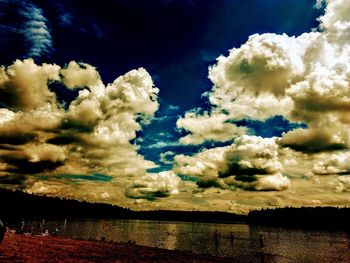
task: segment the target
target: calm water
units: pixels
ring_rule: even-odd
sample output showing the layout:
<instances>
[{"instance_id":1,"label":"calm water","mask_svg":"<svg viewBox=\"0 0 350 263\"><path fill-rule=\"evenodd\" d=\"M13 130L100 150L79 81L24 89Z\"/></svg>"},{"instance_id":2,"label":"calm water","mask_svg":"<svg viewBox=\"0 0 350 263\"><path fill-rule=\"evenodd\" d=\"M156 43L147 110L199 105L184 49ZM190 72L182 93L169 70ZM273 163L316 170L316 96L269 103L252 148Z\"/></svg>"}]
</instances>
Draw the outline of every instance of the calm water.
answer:
<instances>
[{"instance_id":1,"label":"calm water","mask_svg":"<svg viewBox=\"0 0 350 263\"><path fill-rule=\"evenodd\" d=\"M121 242L133 241L140 245L169 249L175 249L216 256L220 256L232 258L239 262L346 262L350 262L350 234L345 232L302 230L254 226L243 224L224 224L180 222L147 221L141 220L70 220L66 221L45 221L43 228L51 230L57 227L61 236L89 239L103 239ZM26 228L34 222L25 222ZM262 244L259 239L261 235L263 239ZM263 261L262 254L266 255Z\"/></svg>"}]
</instances>

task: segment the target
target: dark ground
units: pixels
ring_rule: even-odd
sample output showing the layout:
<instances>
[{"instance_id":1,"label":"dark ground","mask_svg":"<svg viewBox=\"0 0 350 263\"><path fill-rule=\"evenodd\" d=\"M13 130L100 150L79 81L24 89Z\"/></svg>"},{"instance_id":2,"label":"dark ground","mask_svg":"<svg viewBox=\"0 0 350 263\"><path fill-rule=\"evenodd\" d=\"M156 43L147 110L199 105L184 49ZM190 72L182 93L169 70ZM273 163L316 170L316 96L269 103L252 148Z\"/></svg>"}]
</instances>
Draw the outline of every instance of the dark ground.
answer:
<instances>
[{"instance_id":1,"label":"dark ground","mask_svg":"<svg viewBox=\"0 0 350 263\"><path fill-rule=\"evenodd\" d=\"M0 247L0 262L31 262L35 263L46 262L134 262L224 262L233 262L228 259L197 255L185 252L168 250L162 249L150 248L133 244L104 241L86 240L74 239L50 236L34 236L19 234L7 233Z\"/></svg>"}]
</instances>

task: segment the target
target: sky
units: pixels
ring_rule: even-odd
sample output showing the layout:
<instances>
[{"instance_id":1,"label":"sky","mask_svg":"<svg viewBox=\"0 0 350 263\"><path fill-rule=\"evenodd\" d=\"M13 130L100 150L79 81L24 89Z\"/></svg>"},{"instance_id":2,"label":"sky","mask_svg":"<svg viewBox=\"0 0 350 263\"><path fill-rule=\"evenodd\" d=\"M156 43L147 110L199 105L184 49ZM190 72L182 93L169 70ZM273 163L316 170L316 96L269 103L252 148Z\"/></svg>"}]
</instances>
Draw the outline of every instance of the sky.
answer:
<instances>
[{"instance_id":1,"label":"sky","mask_svg":"<svg viewBox=\"0 0 350 263\"><path fill-rule=\"evenodd\" d=\"M350 202L350 130L348 113L350 105L350 3L345 0L284 0L213 1L207 0L146 0L84 1L0 0L0 186L32 193L109 203L136 209L214 210L242 213L263 207L330 205L345 206Z\"/></svg>"}]
</instances>

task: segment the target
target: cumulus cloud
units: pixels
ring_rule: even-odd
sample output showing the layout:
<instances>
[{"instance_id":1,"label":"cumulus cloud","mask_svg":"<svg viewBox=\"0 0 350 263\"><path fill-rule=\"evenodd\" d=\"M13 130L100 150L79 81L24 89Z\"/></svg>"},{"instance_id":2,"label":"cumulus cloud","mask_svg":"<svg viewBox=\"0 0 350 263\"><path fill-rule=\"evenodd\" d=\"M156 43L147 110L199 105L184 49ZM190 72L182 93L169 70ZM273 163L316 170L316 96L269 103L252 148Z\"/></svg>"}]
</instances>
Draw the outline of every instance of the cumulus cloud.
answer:
<instances>
[{"instance_id":1,"label":"cumulus cloud","mask_svg":"<svg viewBox=\"0 0 350 263\"><path fill-rule=\"evenodd\" d=\"M217 64L209 69L209 77L217 89L211 97L211 102L217 105L226 102L223 92L228 90L232 100L244 93L259 94L270 93L276 96L282 96L285 94L286 86L290 85L296 77L302 73L304 69L301 57L303 51L302 47L306 41L304 36L297 38L285 35L267 34L260 35L256 34L249 37L248 41L239 48L231 49L228 57L220 56L217 60Z\"/></svg>"},{"instance_id":2,"label":"cumulus cloud","mask_svg":"<svg viewBox=\"0 0 350 263\"><path fill-rule=\"evenodd\" d=\"M328 0L327 3L325 15L320 18L321 23L320 27L327 31L327 38L331 41L337 42L341 45L347 45L350 37L350 16L349 18L350 7L349 3L345 0Z\"/></svg>"},{"instance_id":3,"label":"cumulus cloud","mask_svg":"<svg viewBox=\"0 0 350 263\"><path fill-rule=\"evenodd\" d=\"M48 103L55 103L55 94L48 89L48 82L57 81L59 80L59 73L60 67L53 64L48 64L36 65L32 59L27 59L25 60L17 60L10 66L6 68L2 66L0 69L0 103L9 109L17 111L28 111L33 110Z\"/></svg>"},{"instance_id":4,"label":"cumulus cloud","mask_svg":"<svg viewBox=\"0 0 350 263\"><path fill-rule=\"evenodd\" d=\"M59 187L54 188L54 187L46 185L45 182L37 181L38 182L34 182L28 190L27 188L27 192L29 193L42 194L58 194L59 192Z\"/></svg>"},{"instance_id":5,"label":"cumulus cloud","mask_svg":"<svg viewBox=\"0 0 350 263\"><path fill-rule=\"evenodd\" d=\"M349 144L349 132L336 128L315 128L313 129L296 129L284 134L282 139L280 140L280 144L284 147L288 147L295 150L308 153L312 153L326 151L330 151L347 149Z\"/></svg>"},{"instance_id":6,"label":"cumulus cloud","mask_svg":"<svg viewBox=\"0 0 350 263\"><path fill-rule=\"evenodd\" d=\"M141 198L150 200L154 200L155 198L167 196L171 194L175 194L179 193L178 188L179 183L180 179L174 172L170 171L165 171L158 173L150 173L133 182L132 186L131 186L126 190L125 195L130 198Z\"/></svg>"},{"instance_id":7,"label":"cumulus cloud","mask_svg":"<svg viewBox=\"0 0 350 263\"><path fill-rule=\"evenodd\" d=\"M325 2L326 6L325 15L319 18L320 23L319 28L298 36L279 35L271 33L251 35L241 47L231 49L228 55L219 57L216 64L209 68L209 78L213 84L213 89L205 94L211 105L211 109L203 114L197 114L192 111L188 112L177 123L178 128L186 129L189 133L180 139L181 144L201 144L206 141L230 141L239 135L236 128L230 124L243 119L265 120L279 114L289 121L294 121L306 124L307 128L299 128L283 134L275 143L281 155L275 157L277 162L287 167L287 175L296 172L299 176L302 170L311 169L311 174L343 173L344 168L339 156L347 155L349 149L350 121L349 115L350 103L349 89L350 85L350 15L350 2L345 0L330 0L326 1L317 1L316 6L320 8ZM287 179L281 175L263 176L255 172L253 183L237 180L238 174L234 177L219 175L232 164L227 156L241 139L237 139L229 148L216 148L199 153L194 157L175 156L175 161L179 164L176 168L178 172L201 177L201 185L216 185L223 188L231 185L242 188L265 189L256 182L262 182L274 189L279 190L278 184L286 188L289 183ZM346 179L342 176L339 181L343 186ZM332 153L339 157L330 157ZM236 157L243 163L240 157Z\"/></svg>"},{"instance_id":8,"label":"cumulus cloud","mask_svg":"<svg viewBox=\"0 0 350 263\"><path fill-rule=\"evenodd\" d=\"M71 61L67 66L67 67L61 70L61 73L63 77L64 84L70 89L87 87L91 87L90 88L95 86L102 85L102 82L99 74L95 68L95 67L85 63L78 63L74 61Z\"/></svg>"},{"instance_id":9,"label":"cumulus cloud","mask_svg":"<svg viewBox=\"0 0 350 263\"><path fill-rule=\"evenodd\" d=\"M327 159L321 160L315 163L312 169L312 173L316 175L320 175L339 174L350 174L350 152L341 152L343 153L331 154Z\"/></svg>"},{"instance_id":10,"label":"cumulus cloud","mask_svg":"<svg viewBox=\"0 0 350 263\"><path fill-rule=\"evenodd\" d=\"M210 114L207 114L208 119L212 120L217 126L226 124L227 122L247 118L262 120L278 115L288 118L294 107L293 99L287 93L288 89L300 80L304 74L305 68L303 57L307 43L317 37L318 33L312 33L308 34L304 34L298 37L290 37L286 35L266 34L261 35L257 34L250 36L247 42L240 47L232 49L227 57L221 56L217 59L217 64L209 68L209 78L214 84L213 88L207 95L212 107ZM227 141L233 138L228 135L226 138L222 138L221 141ZM195 125L189 126L184 129L191 130ZM201 115L196 117L203 118Z\"/></svg>"},{"instance_id":11,"label":"cumulus cloud","mask_svg":"<svg viewBox=\"0 0 350 263\"><path fill-rule=\"evenodd\" d=\"M145 160L142 156L137 153L138 146L130 142L136 138L136 132L141 129L141 122L146 123L152 118L159 105L157 101L158 88L154 87L152 78L144 68L133 70L118 78L112 83L104 85L97 70L93 66L82 63L70 62L65 68L52 64L36 65L32 59L17 60L8 67L0 67L0 103L4 108L0 109L0 175L5 176L24 174L90 174L99 172L111 175L117 180L131 182L135 177L145 175L146 169L156 166L153 162ZM56 99L56 94L49 89L52 82L58 82L70 89L79 89L79 93L66 110Z\"/></svg>"},{"instance_id":12,"label":"cumulus cloud","mask_svg":"<svg viewBox=\"0 0 350 263\"><path fill-rule=\"evenodd\" d=\"M5 108L0 108L0 125L9 121L15 116L15 113Z\"/></svg>"},{"instance_id":13,"label":"cumulus cloud","mask_svg":"<svg viewBox=\"0 0 350 263\"><path fill-rule=\"evenodd\" d=\"M176 163L175 170L177 173L191 176L196 176L200 178L198 185L204 187L216 186L225 189L233 189L240 188L248 190L286 190L290 185L289 179L282 175L282 166L278 159L278 146L275 142L276 138L265 139L260 137L244 135L237 138L232 145L224 147L219 147L203 151L193 156L178 155L174 157Z\"/></svg>"},{"instance_id":14,"label":"cumulus cloud","mask_svg":"<svg viewBox=\"0 0 350 263\"><path fill-rule=\"evenodd\" d=\"M298 121L307 124L309 128L308 135L300 131L287 136L288 145L292 145L292 137L297 139L296 144L301 143L297 135L298 132L305 140L305 147L312 142L308 142L305 137L313 138L320 137L325 137L324 129L328 130L328 137L332 137L331 133L337 128L342 131L347 131L349 127L348 109L350 101L348 91L349 87L350 51L350 46L348 45L350 28L349 3L343 0L330 0L327 4L325 15L320 18L320 30L316 32L305 33L296 37L269 33L252 35L241 47L230 49L228 56L219 56L216 64L209 68L209 78L214 84L212 90L206 94L212 107L210 112L203 115L186 114L184 118L178 122L178 126L191 132L190 137L182 137L181 142L186 143L189 138L202 136L198 143L208 140L227 141L231 139L229 135L216 137L207 135L197 128L196 119L200 120L206 118L208 123L212 121L216 126L225 125L229 120L233 121L248 118L263 120L279 114L291 121ZM341 132L339 140L347 144L348 138L347 132ZM331 146L334 142L333 138L328 140ZM326 149L333 147L324 145Z\"/></svg>"},{"instance_id":15,"label":"cumulus cloud","mask_svg":"<svg viewBox=\"0 0 350 263\"><path fill-rule=\"evenodd\" d=\"M318 158L315 158L312 166L306 174L306 175L313 183L318 184L325 178L329 179L328 180L328 185L336 192L350 192L350 164L349 166L350 158L350 151L340 151L335 153L323 153L319 154Z\"/></svg>"},{"instance_id":16,"label":"cumulus cloud","mask_svg":"<svg viewBox=\"0 0 350 263\"><path fill-rule=\"evenodd\" d=\"M234 139L233 138L245 133L246 128L238 127L232 123L224 122L229 119L223 114L218 114L209 116L208 113L202 115L198 115L194 112L187 112L184 118L178 119L176 124L179 129L184 129L190 133L184 137L180 138L180 142L183 144L200 144L206 141L218 141L222 142Z\"/></svg>"},{"instance_id":17,"label":"cumulus cloud","mask_svg":"<svg viewBox=\"0 0 350 263\"><path fill-rule=\"evenodd\" d=\"M227 57L221 56L217 59L217 64L209 68L209 77L214 85L212 90L207 95L212 108L209 114L195 116L193 113L187 113L183 119L177 123L178 127L183 128L191 132L191 137L197 137L202 136L202 140L197 140L196 143L201 143L206 140L229 141L234 137L235 133L232 132L235 126L229 123L230 120L237 120L248 118L263 120L276 115L286 116L293 108L293 101L286 94L286 89L299 79L303 72L304 68L302 57L304 45L311 37L306 34L297 38L293 37L291 38L286 35L266 34L261 35L256 34L249 37L248 41L239 48L232 49ZM224 136L208 136L197 128L196 118L198 121L205 119L207 123L211 122L216 124L211 126L222 127L221 129L225 131L229 125L231 133L227 131ZM185 137L180 140L186 144L188 137ZM210 135L216 131L211 131ZM183 123L187 123L186 127ZM245 130L241 128L241 132Z\"/></svg>"},{"instance_id":18,"label":"cumulus cloud","mask_svg":"<svg viewBox=\"0 0 350 263\"><path fill-rule=\"evenodd\" d=\"M330 185L337 191L348 191L350 183L348 178L349 120L350 30L349 2L345 0L328 0L325 15L321 17L319 30L297 36L270 34L254 34L240 47L231 49L227 55L219 57L216 64L209 68L209 78L213 83L213 89L206 94L212 108L203 113L191 110L177 121L177 127L188 132L180 140L180 144L201 144L207 141L234 142L228 146L204 150L192 156L178 155L174 157L176 173L199 178L198 187L216 186L235 196L234 191L227 190L241 189L261 191L290 189L290 178L297 173L301 175L309 168L313 176L319 176L325 190ZM180 179L171 171L148 175L145 170L156 165L137 153L138 147L132 143L141 127L141 123L147 124L158 108L157 96L158 92L146 70L142 69L132 70L109 84L104 84L96 68L88 64L71 62L64 68L51 64L36 65L31 59L16 61L12 66L0 68L0 105L6 108L0 109L0 175L83 173L103 172L114 176L114 183L131 184L125 193L126 197L152 199L178 192ZM308 128L294 130L286 133L279 139L273 138L269 139L244 135L246 128L236 126L233 122L244 119L264 120L279 114L288 120L305 123ZM44 15L40 9L30 6L24 11L31 17L23 26L23 31L31 44L29 54L37 58L52 48L51 36ZM50 90L50 82L59 82L68 88L79 90L79 94L65 110L57 101L55 93ZM298 177L295 191L302 194L308 190ZM34 191L47 192L46 184L34 184ZM170 145L162 141L149 146L149 149ZM165 153L159 157L166 163L171 153ZM309 203L320 203L314 197ZM315 188L313 181L306 184ZM323 199L334 200L329 195ZM316 1L320 8L322 1ZM324 175L333 175L329 179Z\"/></svg>"},{"instance_id":19,"label":"cumulus cloud","mask_svg":"<svg viewBox=\"0 0 350 263\"><path fill-rule=\"evenodd\" d=\"M101 170L107 173L128 175L144 173L144 169L149 168L153 166L152 162L146 161L141 156L136 153L137 147L129 142L136 138L136 131L141 129L140 121L146 121L153 116L154 112L158 109L157 95L158 89L154 87L152 79L145 69L141 68L137 70L133 70L118 78L113 83L101 88L88 87L80 91L78 97L71 104L60 126L59 134L52 138L51 142L65 145L73 156L74 162L84 162L88 160L89 170ZM75 169L73 162L69 166Z\"/></svg>"},{"instance_id":20,"label":"cumulus cloud","mask_svg":"<svg viewBox=\"0 0 350 263\"><path fill-rule=\"evenodd\" d=\"M349 192L350 190L350 177L340 176L338 178L338 184L335 188L336 192Z\"/></svg>"}]
</instances>

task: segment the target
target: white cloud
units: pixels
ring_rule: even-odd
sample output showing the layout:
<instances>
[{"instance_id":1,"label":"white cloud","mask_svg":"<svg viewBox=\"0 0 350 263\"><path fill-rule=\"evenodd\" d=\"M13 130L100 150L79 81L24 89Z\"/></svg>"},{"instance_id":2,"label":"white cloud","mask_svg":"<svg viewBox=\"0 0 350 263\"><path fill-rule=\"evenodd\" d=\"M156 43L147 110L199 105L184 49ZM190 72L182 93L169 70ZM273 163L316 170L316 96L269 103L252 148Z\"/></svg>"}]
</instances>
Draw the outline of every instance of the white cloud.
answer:
<instances>
[{"instance_id":1,"label":"white cloud","mask_svg":"<svg viewBox=\"0 0 350 263\"><path fill-rule=\"evenodd\" d=\"M15 114L15 113L5 108L1 108L0 111L0 126L9 121L10 121L14 118Z\"/></svg>"},{"instance_id":2,"label":"white cloud","mask_svg":"<svg viewBox=\"0 0 350 263\"><path fill-rule=\"evenodd\" d=\"M49 29L47 25L47 20L43 14L43 10L39 8L32 4L26 4L20 12L28 19L25 23L23 23L21 31L25 37L29 44L29 48L27 56L33 58L39 58L43 55L48 54L52 51L53 45L52 37Z\"/></svg>"},{"instance_id":3,"label":"white cloud","mask_svg":"<svg viewBox=\"0 0 350 263\"><path fill-rule=\"evenodd\" d=\"M316 2L315 7L319 9L322 8L323 4L326 4L326 0L316 0Z\"/></svg>"},{"instance_id":4,"label":"white cloud","mask_svg":"<svg viewBox=\"0 0 350 263\"><path fill-rule=\"evenodd\" d=\"M165 152L160 154L159 156L159 160L163 163L168 165L173 164L174 160L173 162L173 156L176 154L172 151L167 151Z\"/></svg>"},{"instance_id":5,"label":"white cloud","mask_svg":"<svg viewBox=\"0 0 350 263\"><path fill-rule=\"evenodd\" d=\"M349 85L350 68L349 21L349 2L345 0L329 0L325 14L322 18L319 32L306 33L296 37L273 34L254 34L241 47L232 49L226 57L221 56L208 73L214 87L207 94L212 107L202 115L191 111L178 120L177 127L190 132L179 141L184 144L200 144L206 141L231 141L235 139L233 145L205 150L193 156L178 155L174 157L176 163L175 172L200 178L199 186L216 186L223 189L200 189L202 198L215 208L224 197L241 204L240 209L247 209L248 205L273 204L348 204L349 195L334 196L334 191L346 192L349 188L348 169L349 127L350 121L348 114L350 104ZM24 60L0 69L0 102L8 108L0 110L0 175L8 175L30 173L50 174L55 173L80 173L103 172L114 176L113 184L134 184L125 192L128 197L150 199L178 192L179 178L171 172L156 174L146 174L145 170L155 165L137 153L138 147L129 143L141 128L139 120L147 124L158 108L157 96L158 92L146 70L142 69L134 70L118 78L112 83L104 85L96 69L90 65L71 62L64 70L56 65L35 65L32 60ZM235 126L232 122L246 118L264 120L275 115L281 115L291 121L299 121L307 124L308 129L298 129L287 133L280 139L267 139L243 135L244 128ZM27 37L33 44L30 51L33 57L40 56L52 48L51 36L41 9L27 9L33 18L22 26L33 34ZM47 87L50 81L60 81L68 87L80 89L78 96L65 111L57 102L54 93ZM40 192L61 191L59 183L51 188L44 184L33 184L34 191ZM252 201L247 191L228 191L236 189L261 190ZM285 190L275 197L263 194L264 190ZM303 177L308 169L312 171L315 180L304 181ZM148 149L177 144L175 143L158 142ZM216 202L210 202L209 198L220 199ZM104 188L100 195L107 193ZM319 7L322 1L316 1Z\"/></svg>"},{"instance_id":6,"label":"white cloud","mask_svg":"<svg viewBox=\"0 0 350 263\"><path fill-rule=\"evenodd\" d=\"M55 104L56 98L54 93L49 90L48 86L48 82L53 81L59 81L59 73L60 67L53 64L48 64L36 65L32 59L26 59L25 61L17 60L10 66L6 68L1 66L0 71L0 102L8 108L18 111L29 111L44 105L49 102L50 103Z\"/></svg>"},{"instance_id":7,"label":"white cloud","mask_svg":"<svg viewBox=\"0 0 350 263\"><path fill-rule=\"evenodd\" d=\"M158 149L168 147L178 146L180 145L178 141L158 141L154 143L149 145L145 146L145 148L150 149Z\"/></svg>"},{"instance_id":8,"label":"white cloud","mask_svg":"<svg viewBox=\"0 0 350 263\"><path fill-rule=\"evenodd\" d=\"M54 187L46 185L45 182L41 182L40 181L33 183L33 185L28 189L27 190L28 193L43 194L55 194L59 193L59 189L58 191L57 187Z\"/></svg>"},{"instance_id":9,"label":"white cloud","mask_svg":"<svg viewBox=\"0 0 350 263\"><path fill-rule=\"evenodd\" d=\"M350 190L350 177L340 176L338 176L338 184L335 188L336 192L349 192Z\"/></svg>"},{"instance_id":10,"label":"white cloud","mask_svg":"<svg viewBox=\"0 0 350 263\"><path fill-rule=\"evenodd\" d=\"M223 114L217 114L209 115L207 112L203 115L198 115L194 112L187 112L184 118L177 119L177 127L180 129L184 129L190 133L180 139L180 143L185 144L201 144L206 141L218 141L223 142L231 140L236 137L245 133L246 129L242 127L238 127L234 124L227 122L228 120L227 116Z\"/></svg>"},{"instance_id":11,"label":"white cloud","mask_svg":"<svg viewBox=\"0 0 350 263\"><path fill-rule=\"evenodd\" d=\"M74 61L71 61L67 66L67 67L61 70L61 75L62 73L64 83L69 89L89 87L89 88L93 88L97 86L101 86L103 85L99 74L96 70L96 68L88 64L84 63L78 63Z\"/></svg>"},{"instance_id":12,"label":"white cloud","mask_svg":"<svg viewBox=\"0 0 350 263\"><path fill-rule=\"evenodd\" d=\"M156 198L161 197L167 196L171 194L175 194L179 193L178 187L180 180L172 171L166 171L155 174L155 173L146 175L133 182L132 186L127 189L125 193L127 197L134 198L142 198L152 200Z\"/></svg>"},{"instance_id":13,"label":"white cloud","mask_svg":"<svg viewBox=\"0 0 350 263\"><path fill-rule=\"evenodd\" d=\"M347 149L349 145L349 133L346 129L332 128L313 128L311 129L296 129L284 134L282 138L279 143L284 147L288 147L295 150L308 153L312 153L326 151L338 150Z\"/></svg>"},{"instance_id":14,"label":"white cloud","mask_svg":"<svg viewBox=\"0 0 350 263\"><path fill-rule=\"evenodd\" d=\"M298 38L290 37L286 35L266 34L256 34L249 37L248 41L239 48L231 49L228 57L221 56L217 60L217 64L209 69L209 77L219 91L215 90L210 101L216 105L220 106L221 100L225 100L223 91L227 91L228 95L232 98L237 98L243 93L259 94L270 93L276 96L284 96L286 88L292 83L295 78L302 74L304 69L301 57L305 40L303 36Z\"/></svg>"},{"instance_id":15,"label":"white cloud","mask_svg":"<svg viewBox=\"0 0 350 263\"><path fill-rule=\"evenodd\" d=\"M137 70L133 70L118 78L112 83L107 85L106 88L92 89L89 91L86 89L80 92L78 97L71 104L62 125L67 128L67 132L63 129L60 136L69 137L72 130L77 132L77 138L80 142L77 144L90 150L86 153L83 149L77 148L75 144L69 146L70 152L80 156L82 161L88 159L89 163L90 169L100 169L106 173L115 174L116 176L129 174L140 174L144 173L145 169L153 167L152 162L146 161L141 156L136 153L137 146L130 144L130 141L136 138L136 131L141 130L141 124L136 120L146 121L152 117L159 105L157 99L158 89L154 87L152 79L145 69L141 68ZM92 67L88 67L86 70L90 71Z\"/></svg>"},{"instance_id":16,"label":"white cloud","mask_svg":"<svg viewBox=\"0 0 350 263\"><path fill-rule=\"evenodd\" d=\"M209 68L209 77L213 84L213 88L207 95L212 107L210 112L202 115L190 113L178 122L178 126L190 131L190 135L181 138L181 143L190 143L192 138L195 143L201 143L207 140L227 141L233 138L228 132L223 136L214 136L197 123L205 119L206 123L211 123L210 127L221 127L232 121L248 118L262 120L278 115L283 115L287 120L303 122L308 125L308 133L321 138L327 132L332 139L328 142L333 145L333 139L347 145L348 137L347 132L350 122L348 111L350 104L349 86L350 64L350 18L349 14L350 6L349 2L344 0L328 0L325 16L320 17L320 32L305 33L297 37L267 33L263 34L253 34L241 47L231 49L228 56L221 56L217 59L217 63ZM286 134L288 141L298 134L305 136L305 132L298 131L292 134ZM340 132L332 134L337 128ZM326 149L332 146L324 145ZM305 147L309 144L305 140Z\"/></svg>"},{"instance_id":17,"label":"white cloud","mask_svg":"<svg viewBox=\"0 0 350 263\"><path fill-rule=\"evenodd\" d=\"M350 152L339 152L341 153L331 154L327 159L323 159L315 163L312 169L312 173L316 175L320 175L339 174L350 174Z\"/></svg>"},{"instance_id":18,"label":"white cloud","mask_svg":"<svg viewBox=\"0 0 350 263\"><path fill-rule=\"evenodd\" d=\"M206 141L230 141L237 135L224 125L243 119L252 119L263 120L280 114L288 120L305 123L307 128L293 130L283 134L277 142L281 156L276 156L276 161L285 166L287 175L298 177L306 174L311 169L313 173L326 173L343 169L338 161L327 160L333 152L339 155L339 151L347 153L349 149L350 121L349 115L350 99L349 89L350 85L350 2L346 0L328 0L325 15L320 18L320 29L297 36L278 35L269 33L252 35L241 47L231 49L228 55L219 57L216 64L209 68L209 77L213 84L212 90L206 93L212 108L203 114L195 114L192 110L177 122L177 126L191 132L180 139L183 144L200 144ZM229 160L224 156L224 152L231 152L226 148L209 149L190 158L181 155L174 157L178 164L176 171L186 174L200 176L205 179L208 185L214 184L223 188L230 184L243 188L257 188L260 175L256 175L254 183L240 181L233 177L219 176L217 172L230 165ZM262 181L276 189L274 182L284 187L284 181L288 184L286 179L278 174L266 177ZM323 1L317 1L316 6L321 7ZM240 165L246 162L242 159ZM234 145L240 140L236 140Z\"/></svg>"},{"instance_id":19,"label":"white cloud","mask_svg":"<svg viewBox=\"0 0 350 263\"><path fill-rule=\"evenodd\" d=\"M168 105L167 110L167 111L171 112L175 112L179 110L181 108L179 106L173 105Z\"/></svg>"},{"instance_id":20,"label":"white cloud","mask_svg":"<svg viewBox=\"0 0 350 263\"><path fill-rule=\"evenodd\" d=\"M198 176L200 180L197 185L204 187L215 186L225 189L232 189L241 188L249 190L286 190L290 185L289 179L281 174L282 166L278 159L278 146L275 141L275 138L266 139L254 136L243 135L237 138L232 145L224 147L219 147L203 151L193 156L178 155L174 158L176 165L174 169L176 173L192 176Z\"/></svg>"},{"instance_id":21,"label":"white cloud","mask_svg":"<svg viewBox=\"0 0 350 263\"><path fill-rule=\"evenodd\" d=\"M114 179L128 182L133 181L135 177L144 175L147 169L155 167L154 163L146 160L136 152L139 147L129 142L136 138L136 132L141 129L140 121L145 123L152 118L159 105L157 99L158 90L154 85L151 77L144 68L133 70L118 78L112 83L105 86L95 68L87 64L71 62L63 69L53 64L36 65L32 59L17 60L10 67L0 67L0 102L7 109L0 109L0 175L30 174L59 174L63 173L84 174L90 174L98 172L112 175ZM55 93L49 89L49 84L53 81L60 82L68 88L80 88L79 95L70 104L66 111L57 101Z\"/></svg>"},{"instance_id":22,"label":"white cloud","mask_svg":"<svg viewBox=\"0 0 350 263\"><path fill-rule=\"evenodd\" d=\"M65 149L55 145L47 144L29 144L31 143L24 145L26 146L22 148L23 152L27 157L29 162L36 163L34 162L46 161L53 162L51 163L63 162L65 161L67 157Z\"/></svg>"},{"instance_id":23,"label":"white cloud","mask_svg":"<svg viewBox=\"0 0 350 263\"><path fill-rule=\"evenodd\" d=\"M350 19L349 15L350 11L350 6L347 0L327 0L328 3L326 9L325 15L321 17L320 22L321 20L321 28L327 31L326 35L329 40L338 44L343 45L349 45L350 33Z\"/></svg>"},{"instance_id":24,"label":"white cloud","mask_svg":"<svg viewBox=\"0 0 350 263\"><path fill-rule=\"evenodd\" d=\"M259 191L264 190L266 191L271 190L275 190L280 191L285 190L291 186L290 180L286 177L281 175L282 174L274 174L276 175L259 176L257 180L257 185L256 183L255 189Z\"/></svg>"}]
</instances>

